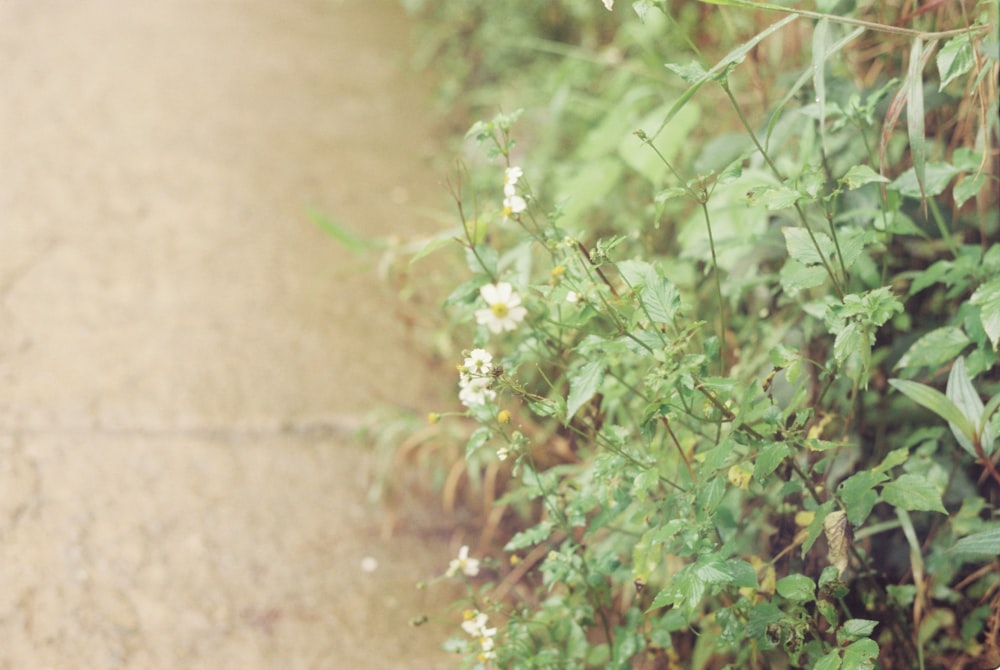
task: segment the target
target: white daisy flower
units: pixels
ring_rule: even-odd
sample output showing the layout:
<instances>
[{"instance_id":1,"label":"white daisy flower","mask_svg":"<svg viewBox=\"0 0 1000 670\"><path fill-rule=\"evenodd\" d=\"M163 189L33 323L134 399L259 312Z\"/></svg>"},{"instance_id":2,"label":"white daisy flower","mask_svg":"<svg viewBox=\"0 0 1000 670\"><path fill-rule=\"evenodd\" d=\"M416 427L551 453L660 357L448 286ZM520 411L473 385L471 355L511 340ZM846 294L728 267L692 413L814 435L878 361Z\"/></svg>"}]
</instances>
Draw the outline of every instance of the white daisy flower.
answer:
<instances>
[{"instance_id":1,"label":"white daisy flower","mask_svg":"<svg viewBox=\"0 0 1000 670\"><path fill-rule=\"evenodd\" d=\"M518 323L525 318L527 311L521 304L521 299L508 282L501 282L495 285L491 284L483 286L480 290L481 295L488 305L488 308L480 309L475 312L477 323L487 326L491 332L497 333L516 330Z\"/></svg>"}]
</instances>

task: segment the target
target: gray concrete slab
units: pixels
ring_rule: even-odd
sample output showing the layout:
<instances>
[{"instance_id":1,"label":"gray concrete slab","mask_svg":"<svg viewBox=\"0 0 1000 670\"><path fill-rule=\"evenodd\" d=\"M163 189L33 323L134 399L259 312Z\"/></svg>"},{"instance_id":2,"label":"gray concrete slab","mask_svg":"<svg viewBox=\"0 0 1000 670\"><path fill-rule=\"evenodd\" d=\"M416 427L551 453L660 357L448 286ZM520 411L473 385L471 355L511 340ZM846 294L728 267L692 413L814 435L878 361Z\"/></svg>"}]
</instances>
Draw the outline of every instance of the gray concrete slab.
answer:
<instances>
[{"instance_id":1,"label":"gray concrete slab","mask_svg":"<svg viewBox=\"0 0 1000 670\"><path fill-rule=\"evenodd\" d=\"M409 29L392 0L248 0L137 2L129 0L13 0L0 4L0 584L0 668L446 668L433 638L405 625L428 605L412 586L448 564L449 548L406 533L387 544L378 539L379 513L364 502L368 460L345 436L363 413L382 402L421 409L442 396L439 383L425 375L385 286L306 218L308 209L329 213L362 234L406 233L429 228L417 208L440 205L441 191L425 160L435 149L425 83L414 80L404 61ZM359 569L364 557L380 559L375 573Z\"/></svg>"}]
</instances>

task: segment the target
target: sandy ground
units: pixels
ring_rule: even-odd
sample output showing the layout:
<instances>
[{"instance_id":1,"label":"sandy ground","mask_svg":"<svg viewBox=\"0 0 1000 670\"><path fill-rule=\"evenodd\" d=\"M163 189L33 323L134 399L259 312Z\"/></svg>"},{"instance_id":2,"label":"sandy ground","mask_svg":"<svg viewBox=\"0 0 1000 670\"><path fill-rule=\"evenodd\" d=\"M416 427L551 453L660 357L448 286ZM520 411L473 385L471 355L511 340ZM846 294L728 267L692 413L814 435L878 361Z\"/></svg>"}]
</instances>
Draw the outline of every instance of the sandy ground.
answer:
<instances>
[{"instance_id":1,"label":"sandy ground","mask_svg":"<svg viewBox=\"0 0 1000 670\"><path fill-rule=\"evenodd\" d=\"M425 164L434 147L426 83L413 80L404 63L408 31L394 0L161 0L3 0L0 4L0 654L0 668L435 668L455 665L437 648L439 633L408 628L407 620L436 606L412 585L441 571L454 549L404 529L389 544L379 539L380 512L364 501L370 471L363 448L347 438L362 413L384 402L415 408L441 397L440 380L425 378L392 311L388 290L306 218L309 208L324 212L369 235L428 229L415 210L439 204L441 188ZM379 561L374 573L360 568L366 557Z\"/></svg>"}]
</instances>

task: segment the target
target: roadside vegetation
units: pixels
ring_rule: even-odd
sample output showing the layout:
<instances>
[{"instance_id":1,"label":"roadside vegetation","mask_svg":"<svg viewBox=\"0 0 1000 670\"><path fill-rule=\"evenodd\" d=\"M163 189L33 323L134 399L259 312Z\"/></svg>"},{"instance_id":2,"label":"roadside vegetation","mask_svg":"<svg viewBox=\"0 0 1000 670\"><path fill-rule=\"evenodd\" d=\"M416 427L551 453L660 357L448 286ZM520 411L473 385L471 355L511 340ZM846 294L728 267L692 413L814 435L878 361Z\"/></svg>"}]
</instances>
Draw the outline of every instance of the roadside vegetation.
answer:
<instances>
[{"instance_id":1,"label":"roadside vegetation","mask_svg":"<svg viewBox=\"0 0 1000 670\"><path fill-rule=\"evenodd\" d=\"M476 528L441 578L466 582L465 598L426 624L471 668L892 668L995 668L1000 666L1000 365L1000 221L998 215L997 5L994 1L761 3L745 1L407 0L422 27L420 57L441 76L440 100L465 138L447 184L454 201L454 225L399 262L418 285L439 266L448 267L448 298L424 328L455 379L455 406L441 408L417 442L436 444L422 459L430 482L454 509L465 498Z\"/></svg>"}]
</instances>

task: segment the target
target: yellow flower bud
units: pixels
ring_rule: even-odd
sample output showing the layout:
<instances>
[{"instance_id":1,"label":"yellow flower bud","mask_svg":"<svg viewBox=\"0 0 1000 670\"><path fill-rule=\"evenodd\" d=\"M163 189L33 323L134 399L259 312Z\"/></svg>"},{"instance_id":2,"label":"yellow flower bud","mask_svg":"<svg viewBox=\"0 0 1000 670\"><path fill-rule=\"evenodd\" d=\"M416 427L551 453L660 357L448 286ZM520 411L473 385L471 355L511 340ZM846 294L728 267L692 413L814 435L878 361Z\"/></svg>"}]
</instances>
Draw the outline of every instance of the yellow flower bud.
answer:
<instances>
[{"instance_id":1,"label":"yellow flower bud","mask_svg":"<svg viewBox=\"0 0 1000 670\"><path fill-rule=\"evenodd\" d=\"M433 425L439 422L441 417L440 414L434 412L430 412L427 417L428 423Z\"/></svg>"},{"instance_id":2,"label":"yellow flower bud","mask_svg":"<svg viewBox=\"0 0 1000 670\"><path fill-rule=\"evenodd\" d=\"M497 419L498 423L503 424L509 424L511 420L511 414L509 410L504 409L500 411L497 415Z\"/></svg>"}]
</instances>

